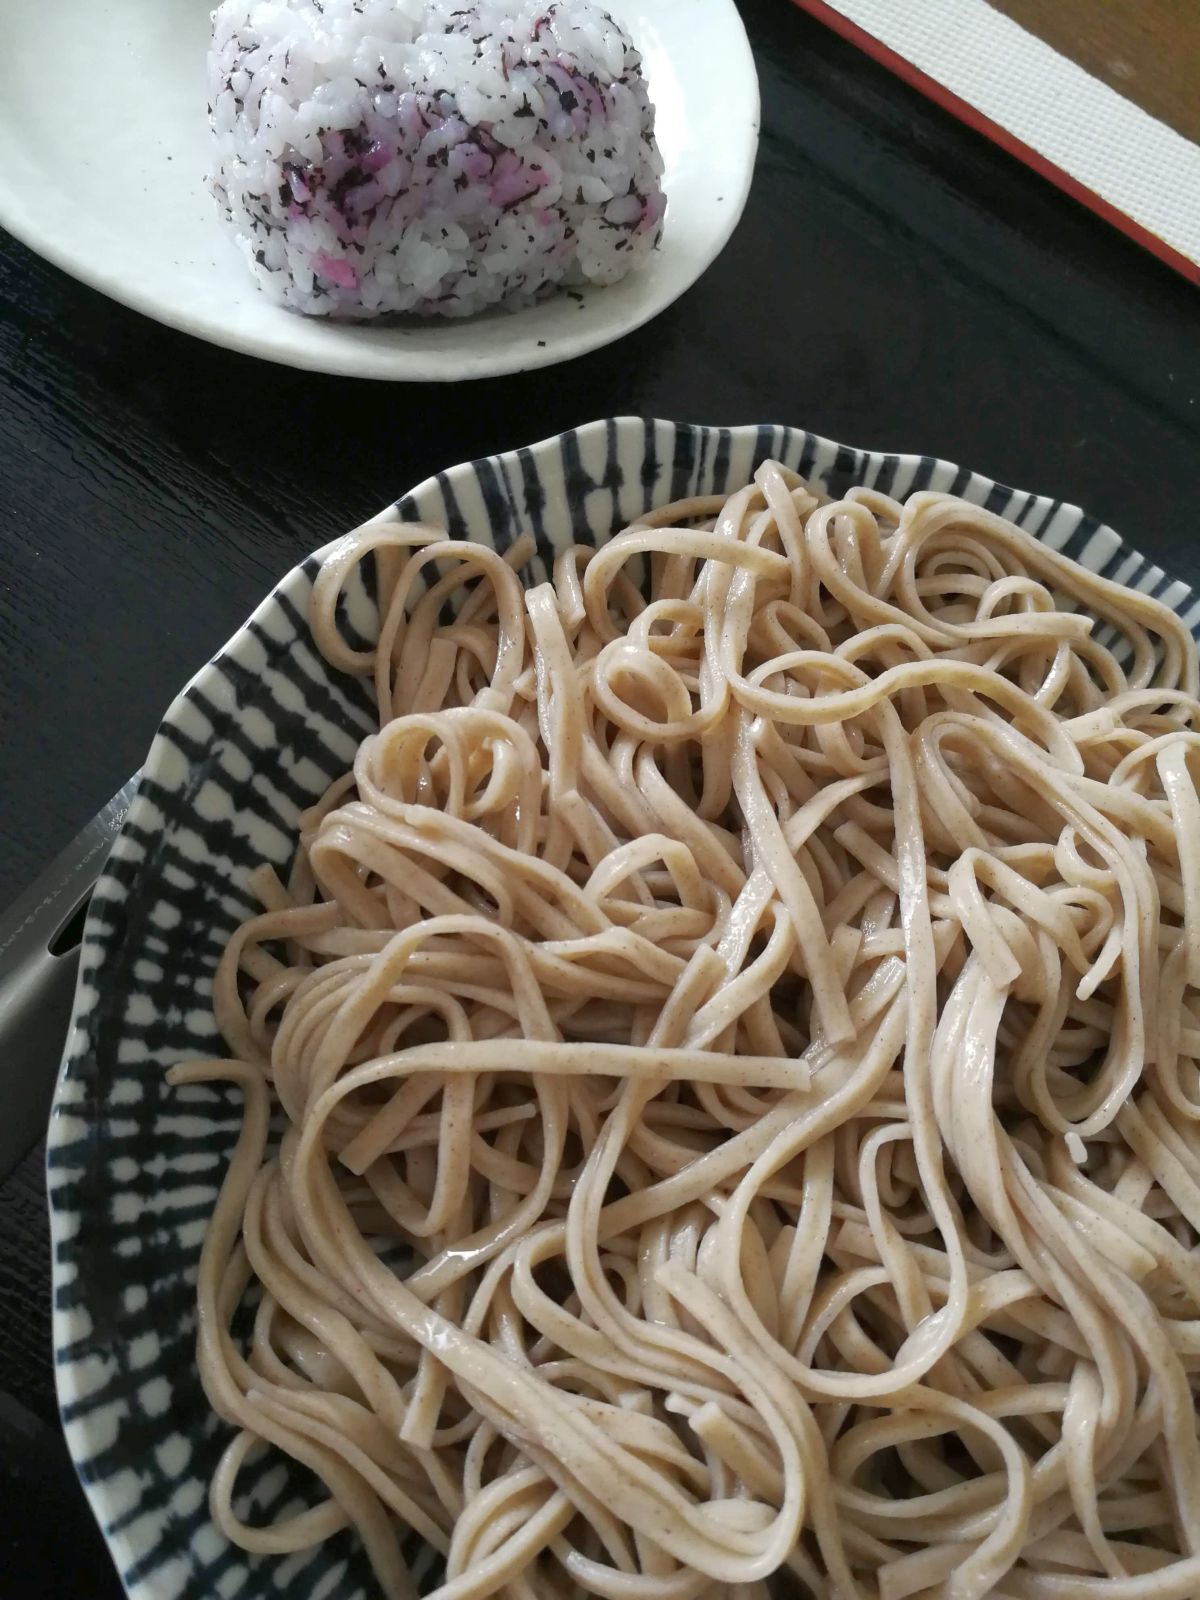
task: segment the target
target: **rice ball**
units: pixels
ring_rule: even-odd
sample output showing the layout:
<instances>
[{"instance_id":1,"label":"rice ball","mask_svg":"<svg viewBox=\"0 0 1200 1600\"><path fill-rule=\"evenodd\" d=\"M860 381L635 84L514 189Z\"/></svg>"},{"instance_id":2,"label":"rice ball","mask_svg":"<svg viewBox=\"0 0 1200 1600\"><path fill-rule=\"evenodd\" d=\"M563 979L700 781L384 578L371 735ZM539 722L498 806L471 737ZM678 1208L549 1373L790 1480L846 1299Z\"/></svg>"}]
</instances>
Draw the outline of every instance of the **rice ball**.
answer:
<instances>
[{"instance_id":1,"label":"rice ball","mask_svg":"<svg viewBox=\"0 0 1200 1600\"><path fill-rule=\"evenodd\" d=\"M208 70L214 161L211 188L258 282L276 301L303 313L358 320L397 313L464 317L492 305L527 303L560 285L613 284L659 244L665 211L654 119L640 56L628 35L592 0L225 0L215 12Z\"/></svg>"}]
</instances>

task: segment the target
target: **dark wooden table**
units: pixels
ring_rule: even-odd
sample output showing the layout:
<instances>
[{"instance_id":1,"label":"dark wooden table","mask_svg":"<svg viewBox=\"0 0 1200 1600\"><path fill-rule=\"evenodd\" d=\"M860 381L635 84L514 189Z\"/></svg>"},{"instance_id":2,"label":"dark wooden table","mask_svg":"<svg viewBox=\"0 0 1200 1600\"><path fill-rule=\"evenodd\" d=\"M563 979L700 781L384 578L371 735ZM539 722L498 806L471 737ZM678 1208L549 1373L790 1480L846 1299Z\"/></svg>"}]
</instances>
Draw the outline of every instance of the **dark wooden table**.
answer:
<instances>
[{"instance_id":1,"label":"dark wooden table","mask_svg":"<svg viewBox=\"0 0 1200 1600\"><path fill-rule=\"evenodd\" d=\"M1200 487L1200 298L1190 286L1006 156L954 122L782 0L743 0L762 79L764 115L760 164L746 216L729 249L697 286L655 323L609 350L544 373L467 385L400 387L333 379L272 367L187 339L99 297L0 235L0 904L6 902L138 766L162 711L177 689L300 555L369 514L442 465L533 440L600 415L634 413L710 423L791 422L852 443L954 458L1010 483L1084 504L1181 577L1200 579L1200 540L1191 499ZM120 1592L72 1482L62 1478L48 1331L49 1269L40 1150L0 1190L0 1442L0 1570L5 1594L54 1592L103 1600Z\"/></svg>"}]
</instances>

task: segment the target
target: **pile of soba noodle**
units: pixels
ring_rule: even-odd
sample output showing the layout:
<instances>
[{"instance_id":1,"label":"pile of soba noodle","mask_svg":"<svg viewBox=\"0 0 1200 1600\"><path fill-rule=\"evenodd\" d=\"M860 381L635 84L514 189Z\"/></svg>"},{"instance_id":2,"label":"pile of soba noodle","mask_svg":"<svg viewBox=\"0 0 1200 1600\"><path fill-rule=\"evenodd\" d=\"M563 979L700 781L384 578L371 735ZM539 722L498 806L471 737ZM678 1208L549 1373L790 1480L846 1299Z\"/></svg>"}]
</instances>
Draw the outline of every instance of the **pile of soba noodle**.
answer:
<instances>
[{"instance_id":1,"label":"pile of soba noodle","mask_svg":"<svg viewBox=\"0 0 1200 1600\"><path fill-rule=\"evenodd\" d=\"M245 1125L204 1246L199 1282L201 1375L214 1407L236 1429L211 1490L217 1525L247 1551L296 1552L352 1524L388 1597L649 1600L796 1595L854 1600L1191 1600L1200 1593L1200 1464L1194 1394L1200 1363L1200 707L1193 641L1166 607L1080 569L993 514L928 491L900 503L864 488L827 503L779 464L736 494L666 505L602 546L562 553L549 583L522 585L528 540L506 557L420 526L372 525L338 545L315 582L312 631L335 667L374 678L380 721L347 775L305 816L291 881L258 874L263 910L233 938L217 977L216 1016L235 1060L176 1068L175 1082L228 1079L245 1091ZM240 1521L239 1468L264 1441L314 1471L324 1497L270 1528ZM337 602L366 556L377 564L383 628L375 652L350 648ZM244 1338L230 1327L255 1282L261 1295ZM267 1138L276 1103L287 1121L281 1146Z\"/></svg>"}]
</instances>

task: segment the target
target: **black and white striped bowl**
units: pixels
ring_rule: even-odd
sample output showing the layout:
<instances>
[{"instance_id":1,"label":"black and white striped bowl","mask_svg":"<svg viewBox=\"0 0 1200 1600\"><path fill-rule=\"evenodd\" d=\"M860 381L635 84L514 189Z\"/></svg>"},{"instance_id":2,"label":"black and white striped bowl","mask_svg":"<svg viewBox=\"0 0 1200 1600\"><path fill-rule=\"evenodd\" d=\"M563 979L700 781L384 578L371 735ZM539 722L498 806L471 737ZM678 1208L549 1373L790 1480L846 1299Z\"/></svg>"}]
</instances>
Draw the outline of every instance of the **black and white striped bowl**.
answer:
<instances>
[{"instance_id":1,"label":"black and white striped bowl","mask_svg":"<svg viewBox=\"0 0 1200 1600\"><path fill-rule=\"evenodd\" d=\"M48 1170L53 1240L55 1355L65 1433L84 1486L130 1595L137 1600L273 1595L346 1600L374 1592L363 1559L346 1533L302 1556L256 1559L229 1547L208 1519L207 1484L229 1431L209 1414L194 1364L194 1281L204 1228L239 1125L239 1097L232 1090L166 1087L168 1064L221 1051L210 1008L211 978L227 936L255 906L246 890L247 874L264 859L283 869L290 858L297 815L348 765L374 718L368 689L330 669L310 644L305 612L319 553L288 574L220 654L199 672L168 710L145 764L140 790L93 899L85 936L74 1016L50 1127ZM525 529L537 536L536 579L562 544L602 539L654 503L742 486L764 458L778 458L834 493L864 482L902 497L919 486L951 491L1009 517L1087 567L1162 597L1200 627L1200 602L1091 517L1071 506L1008 488L940 460L856 450L783 426L716 429L620 418L574 430L532 447L453 468L406 495L385 517L429 521L503 549ZM244 1471L245 1515L259 1522L277 1518L313 1487L273 1456ZM369 571L350 603L350 623L369 636L374 615Z\"/></svg>"}]
</instances>

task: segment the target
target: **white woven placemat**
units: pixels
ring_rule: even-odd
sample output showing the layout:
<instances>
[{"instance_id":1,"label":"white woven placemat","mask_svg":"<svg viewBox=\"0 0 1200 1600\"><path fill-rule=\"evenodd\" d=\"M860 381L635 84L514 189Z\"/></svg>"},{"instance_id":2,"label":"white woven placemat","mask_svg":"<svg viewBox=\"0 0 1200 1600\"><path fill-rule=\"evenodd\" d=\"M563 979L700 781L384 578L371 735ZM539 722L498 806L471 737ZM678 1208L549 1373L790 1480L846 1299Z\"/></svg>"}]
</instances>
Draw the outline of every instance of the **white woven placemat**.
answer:
<instances>
[{"instance_id":1,"label":"white woven placemat","mask_svg":"<svg viewBox=\"0 0 1200 1600\"><path fill-rule=\"evenodd\" d=\"M1122 217L1200 270L1200 148L981 0L798 0L813 12L833 11L1020 142L1044 162L1120 213Z\"/></svg>"}]
</instances>

